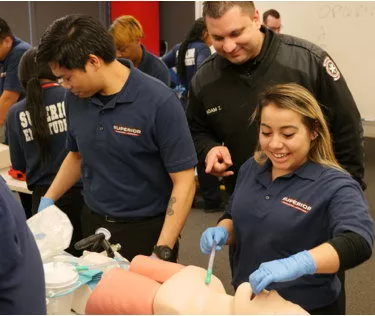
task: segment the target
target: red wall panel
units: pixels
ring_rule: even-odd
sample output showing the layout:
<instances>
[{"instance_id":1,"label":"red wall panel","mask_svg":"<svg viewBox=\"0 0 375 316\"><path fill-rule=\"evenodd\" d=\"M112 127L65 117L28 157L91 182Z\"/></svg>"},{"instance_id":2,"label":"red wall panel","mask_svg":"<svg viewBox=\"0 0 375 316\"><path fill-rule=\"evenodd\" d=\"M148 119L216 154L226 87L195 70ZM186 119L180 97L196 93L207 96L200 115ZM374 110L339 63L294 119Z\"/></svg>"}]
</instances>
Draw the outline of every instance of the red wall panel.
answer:
<instances>
[{"instance_id":1,"label":"red wall panel","mask_svg":"<svg viewBox=\"0 0 375 316\"><path fill-rule=\"evenodd\" d=\"M143 28L145 35L141 42L146 46L147 50L156 55L159 56L159 41L160 37L159 28L159 1L111 1L111 21L112 21L119 16L124 15L131 15L135 17L141 24Z\"/></svg>"}]
</instances>

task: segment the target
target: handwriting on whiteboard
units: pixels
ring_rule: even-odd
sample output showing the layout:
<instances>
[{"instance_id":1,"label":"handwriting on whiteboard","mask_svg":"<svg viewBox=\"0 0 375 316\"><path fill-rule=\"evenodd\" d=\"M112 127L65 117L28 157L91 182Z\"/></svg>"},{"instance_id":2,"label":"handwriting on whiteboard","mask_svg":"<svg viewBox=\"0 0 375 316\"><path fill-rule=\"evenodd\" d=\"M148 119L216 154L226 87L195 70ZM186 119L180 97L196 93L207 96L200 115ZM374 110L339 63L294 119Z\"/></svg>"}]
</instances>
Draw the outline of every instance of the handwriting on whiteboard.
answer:
<instances>
[{"instance_id":1,"label":"handwriting on whiteboard","mask_svg":"<svg viewBox=\"0 0 375 316\"><path fill-rule=\"evenodd\" d=\"M319 7L318 16L321 19L333 19L338 18L336 19L349 18L375 18L375 4L370 2L367 4L343 3L331 4L324 4Z\"/></svg>"}]
</instances>

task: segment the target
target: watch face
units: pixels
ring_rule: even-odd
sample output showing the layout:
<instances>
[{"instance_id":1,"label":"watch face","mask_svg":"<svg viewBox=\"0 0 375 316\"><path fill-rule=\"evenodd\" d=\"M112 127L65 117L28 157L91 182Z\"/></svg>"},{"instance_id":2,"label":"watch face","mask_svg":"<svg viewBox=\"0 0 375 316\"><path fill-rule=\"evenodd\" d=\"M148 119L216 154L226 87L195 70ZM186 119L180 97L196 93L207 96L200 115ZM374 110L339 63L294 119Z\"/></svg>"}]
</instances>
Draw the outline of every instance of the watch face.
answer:
<instances>
[{"instance_id":1,"label":"watch face","mask_svg":"<svg viewBox=\"0 0 375 316\"><path fill-rule=\"evenodd\" d=\"M155 248L155 252L159 258L163 260L168 261L172 258L172 250L167 246L158 246L156 247Z\"/></svg>"},{"instance_id":2,"label":"watch face","mask_svg":"<svg viewBox=\"0 0 375 316\"><path fill-rule=\"evenodd\" d=\"M172 252L170 249L165 247L166 248L161 249L161 259L165 260L169 260L171 258Z\"/></svg>"}]
</instances>

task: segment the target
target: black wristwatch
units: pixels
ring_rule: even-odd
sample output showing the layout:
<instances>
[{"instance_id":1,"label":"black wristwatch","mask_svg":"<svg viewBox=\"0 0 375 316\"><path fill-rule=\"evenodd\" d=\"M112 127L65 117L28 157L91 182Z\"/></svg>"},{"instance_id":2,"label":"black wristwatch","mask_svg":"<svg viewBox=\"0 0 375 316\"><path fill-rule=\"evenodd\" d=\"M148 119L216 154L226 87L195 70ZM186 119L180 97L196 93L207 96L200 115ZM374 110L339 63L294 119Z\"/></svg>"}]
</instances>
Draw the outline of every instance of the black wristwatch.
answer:
<instances>
[{"instance_id":1,"label":"black wristwatch","mask_svg":"<svg viewBox=\"0 0 375 316\"><path fill-rule=\"evenodd\" d=\"M154 246L153 253L155 253L157 257L163 260L168 261L173 261L174 257L173 250L169 247L165 245L161 245L157 246L158 245Z\"/></svg>"}]
</instances>

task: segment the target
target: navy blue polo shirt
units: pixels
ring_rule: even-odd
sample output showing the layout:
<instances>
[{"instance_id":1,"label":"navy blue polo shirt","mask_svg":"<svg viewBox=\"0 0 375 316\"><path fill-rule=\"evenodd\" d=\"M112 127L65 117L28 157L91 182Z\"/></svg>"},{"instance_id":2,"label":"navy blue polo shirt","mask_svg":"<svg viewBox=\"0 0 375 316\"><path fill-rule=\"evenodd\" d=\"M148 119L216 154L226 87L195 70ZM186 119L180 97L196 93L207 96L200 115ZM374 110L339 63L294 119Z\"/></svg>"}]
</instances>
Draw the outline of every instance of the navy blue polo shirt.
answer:
<instances>
[{"instance_id":1,"label":"navy blue polo shirt","mask_svg":"<svg viewBox=\"0 0 375 316\"><path fill-rule=\"evenodd\" d=\"M142 59L138 67L138 69L147 74L162 81L163 82L168 86L170 86L171 82L169 71L167 67L163 61L161 59L147 51L143 45L140 46L142 46L143 56L142 54Z\"/></svg>"},{"instance_id":2,"label":"navy blue polo shirt","mask_svg":"<svg viewBox=\"0 0 375 316\"><path fill-rule=\"evenodd\" d=\"M294 172L272 181L270 161L260 167L252 157L240 169L236 185L228 211L232 217L234 225L236 246L233 258L233 285L237 286L243 282L248 282L249 275L257 269L261 263L277 259L285 258L304 250L313 248L346 231L351 231L363 236L372 247L373 239L373 223L369 213L369 208L359 184L346 173L310 162L306 163ZM276 283L271 284L267 289L275 289L282 297L295 303L309 310L325 306L334 302L340 292L340 282L335 274L318 274L304 276L293 281Z\"/></svg>"},{"instance_id":3,"label":"navy blue polo shirt","mask_svg":"<svg viewBox=\"0 0 375 316\"><path fill-rule=\"evenodd\" d=\"M0 97L4 90L9 90L21 93L21 99L23 96L23 90L18 78L18 65L22 56L26 50L28 50L31 46L27 43L16 37L13 37L13 43L12 48L9 52L4 61L0 61Z\"/></svg>"},{"instance_id":4,"label":"navy blue polo shirt","mask_svg":"<svg viewBox=\"0 0 375 316\"><path fill-rule=\"evenodd\" d=\"M51 83L43 85L43 102L46 109L46 119L50 134L49 143L50 161L44 165L41 164L40 153L38 146L35 141L31 128L32 122L29 111L26 110L26 99L21 100L10 108L7 119L8 125L7 132L12 168L26 173L26 179L29 190L33 190L35 185L43 185L50 186L68 152L66 145L66 134L67 128L65 104L64 100L67 90L55 83ZM75 186L83 186L79 181Z\"/></svg>"},{"instance_id":5,"label":"navy blue polo shirt","mask_svg":"<svg viewBox=\"0 0 375 316\"><path fill-rule=\"evenodd\" d=\"M4 179L0 176L0 254L0 314L46 314L45 289L43 266L39 252L33 236L26 223L25 213L20 203L16 201L13 195L5 183Z\"/></svg>"},{"instance_id":6,"label":"navy blue polo shirt","mask_svg":"<svg viewBox=\"0 0 375 316\"><path fill-rule=\"evenodd\" d=\"M78 151L82 157L81 175L83 183L83 190L85 202L93 211L119 218L146 217L165 213L172 189L172 183L169 174L193 168L197 162L197 157L184 112L176 96L171 89L159 81L134 68L128 60L119 60L130 69L130 76L120 92L105 105L95 96L85 99L80 99L71 93L67 94L68 116L68 148L72 151Z\"/></svg>"}]
</instances>

